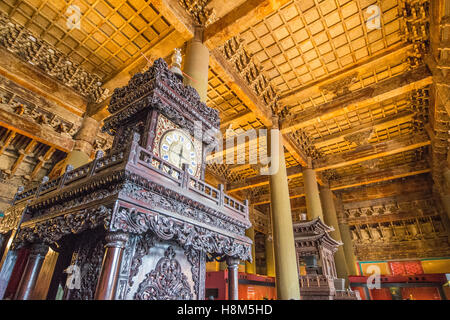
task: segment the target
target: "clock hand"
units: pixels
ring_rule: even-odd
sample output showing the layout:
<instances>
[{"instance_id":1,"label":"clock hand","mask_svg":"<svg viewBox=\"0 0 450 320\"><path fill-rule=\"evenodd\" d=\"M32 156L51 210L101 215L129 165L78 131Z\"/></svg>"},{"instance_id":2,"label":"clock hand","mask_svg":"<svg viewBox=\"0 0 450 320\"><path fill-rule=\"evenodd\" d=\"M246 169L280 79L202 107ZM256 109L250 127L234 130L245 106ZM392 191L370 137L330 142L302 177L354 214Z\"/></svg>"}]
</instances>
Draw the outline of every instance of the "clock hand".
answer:
<instances>
[{"instance_id":1,"label":"clock hand","mask_svg":"<svg viewBox=\"0 0 450 320\"><path fill-rule=\"evenodd\" d=\"M182 158L183 150L183 144L180 150L180 152L178 156L179 156L179 166L181 169L182 161L183 156Z\"/></svg>"}]
</instances>

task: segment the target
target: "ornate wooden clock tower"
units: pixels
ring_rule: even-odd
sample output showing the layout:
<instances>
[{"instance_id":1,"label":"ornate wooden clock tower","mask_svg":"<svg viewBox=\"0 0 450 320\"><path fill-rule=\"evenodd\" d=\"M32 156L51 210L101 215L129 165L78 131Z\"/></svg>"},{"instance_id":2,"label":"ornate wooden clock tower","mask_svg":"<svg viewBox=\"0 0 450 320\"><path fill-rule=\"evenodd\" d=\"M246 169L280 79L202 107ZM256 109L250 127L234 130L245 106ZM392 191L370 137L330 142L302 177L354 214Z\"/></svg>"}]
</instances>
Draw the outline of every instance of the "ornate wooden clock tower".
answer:
<instances>
[{"instance_id":1,"label":"ornate wooden clock tower","mask_svg":"<svg viewBox=\"0 0 450 320\"><path fill-rule=\"evenodd\" d=\"M250 224L247 203L242 203L224 194L222 186L216 188L203 182L205 166L205 150L214 140L210 133L219 128L218 112L201 102L195 89L184 85L179 75L171 71L164 60L158 59L146 72L136 74L125 87L115 90L109 106L111 116L104 121L104 130L114 135L113 147L105 155L98 153L94 161L76 169L68 168L62 177L42 183L36 188L18 193L12 212L26 213L13 242L13 249L32 248L15 299L32 299L32 287L42 266L43 252L50 246L59 253L49 293L67 299L204 299L205 264L208 259L226 259L229 265L232 297L237 297L237 265L239 261L251 259L251 240L244 235ZM70 275L67 281L64 271ZM82 279L76 279L76 271Z\"/></svg>"}]
</instances>

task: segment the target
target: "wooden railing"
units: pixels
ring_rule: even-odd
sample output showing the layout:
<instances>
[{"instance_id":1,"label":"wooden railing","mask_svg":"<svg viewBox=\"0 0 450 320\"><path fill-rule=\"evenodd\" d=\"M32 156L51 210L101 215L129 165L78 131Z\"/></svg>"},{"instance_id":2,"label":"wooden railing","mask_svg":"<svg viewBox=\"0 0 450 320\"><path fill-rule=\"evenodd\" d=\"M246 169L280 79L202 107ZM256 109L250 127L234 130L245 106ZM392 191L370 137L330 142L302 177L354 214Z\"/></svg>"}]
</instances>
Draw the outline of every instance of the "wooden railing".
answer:
<instances>
[{"instance_id":1,"label":"wooden railing","mask_svg":"<svg viewBox=\"0 0 450 320\"><path fill-rule=\"evenodd\" d=\"M143 171L150 170L172 181L178 186L200 195L214 202L217 206L229 209L243 217L248 219L248 201L241 202L225 194L222 184L216 188L192 176L187 172L186 168L183 170L156 156L149 151L141 147L137 144L138 139L135 139L128 147L104 156L102 152L98 152L94 161L75 169L70 166L67 167L65 173L61 176L55 179L49 181L45 177L40 186L17 193L15 197L15 202L22 201L38 197L56 190L64 188L80 180L89 178L111 167L125 162L131 163L135 166L143 168Z\"/></svg>"}]
</instances>

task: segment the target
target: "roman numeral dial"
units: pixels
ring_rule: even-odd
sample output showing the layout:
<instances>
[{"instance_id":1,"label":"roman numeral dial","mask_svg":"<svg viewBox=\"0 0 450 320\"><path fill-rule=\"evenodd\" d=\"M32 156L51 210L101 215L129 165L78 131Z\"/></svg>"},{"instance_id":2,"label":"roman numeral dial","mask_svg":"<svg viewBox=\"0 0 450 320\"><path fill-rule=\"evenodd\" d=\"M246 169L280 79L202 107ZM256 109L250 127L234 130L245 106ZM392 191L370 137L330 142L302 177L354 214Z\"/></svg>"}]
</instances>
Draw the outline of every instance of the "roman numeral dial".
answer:
<instances>
[{"instance_id":1,"label":"roman numeral dial","mask_svg":"<svg viewBox=\"0 0 450 320\"><path fill-rule=\"evenodd\" d=\"M186 163L188 167L188 171L190 175L195 175L197 170L197 154L191 137L182 131L180 130L169 130L164 133L160 141L159 152L162 159L181 169L183 164Z\"/></svg>"}]
</instances>

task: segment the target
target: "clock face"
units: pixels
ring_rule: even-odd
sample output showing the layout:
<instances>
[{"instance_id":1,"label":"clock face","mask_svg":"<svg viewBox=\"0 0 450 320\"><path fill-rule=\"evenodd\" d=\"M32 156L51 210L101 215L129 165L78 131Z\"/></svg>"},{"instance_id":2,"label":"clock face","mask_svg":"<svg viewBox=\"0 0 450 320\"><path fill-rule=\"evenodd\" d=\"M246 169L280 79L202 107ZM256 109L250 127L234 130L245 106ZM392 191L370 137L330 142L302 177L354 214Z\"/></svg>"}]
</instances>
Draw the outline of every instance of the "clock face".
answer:
<instances>
[{"instance_id":1,"label":"clock face","mask_svg":"<svg viewBox=\"0 0 450 320\"><path fill-rule=\"evenodd\" d=\"M197 154L192 141L191 137L180 130L170 130L164 133L160 141L159 149L159 153L162 159L181 169L183 163L186 163L188 167L188 171L190 175L195 175L197 168Z\"/></svg>"}]
</instances>

